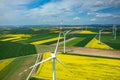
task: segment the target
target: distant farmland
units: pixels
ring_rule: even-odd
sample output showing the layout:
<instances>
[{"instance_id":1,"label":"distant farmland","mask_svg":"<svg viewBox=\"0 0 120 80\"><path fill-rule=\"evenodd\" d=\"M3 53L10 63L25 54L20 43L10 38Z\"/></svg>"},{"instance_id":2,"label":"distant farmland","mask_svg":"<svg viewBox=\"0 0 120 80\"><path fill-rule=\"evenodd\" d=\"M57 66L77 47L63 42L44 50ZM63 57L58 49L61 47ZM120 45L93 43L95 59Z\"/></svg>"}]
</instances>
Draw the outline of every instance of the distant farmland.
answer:
<instances>
[{"instance_id":1,"label":"distant farmland","mask_svg":"<svg viewBox=\"0 0 120 80\"><path fill-rule=\"evenodd\" d=\"M23 29L25 28L19 29L20 28L16 29L14 29L8 30L10 31L6 34L3 35L11 34L15 35L17 34L21 34L30 35L30 37L25 36L27 37L26 38L24 37L17 41L14 42L21 43L26 43L24 44L28 43L26 44L33 43L39 41L45 41L53 38L58 37L58 35L59 29L57 28L42 28L36 27L38 28L27 28ZM86 43L89 43L95 36L97 40L98 38L98 33L100 29L101 28L88 28L88 30L82 30L79 28L80 29L75 29L73 28L71 32L66 36L66 40L73 38L76 38L70 41L66 42L66 46L69 47L84 47L88 44ZM113 37L111 28L106 29L108 28L106 28L103 32L101 36L101 41L107 45L111 47L115 50L120 50L120 32L118 28L117 35L117 39L115 40L113 40ZM42 43L41 45L50 45L55 44L57 40L53 41L51 41ZM0 40L5 40L6 38L4 37L0 37ZM71 29L69 29L63 29L63 31L67 31ZM62 39L59 41L61 42L64 40ZM61 35L62 37L64 36L62 35ZM63 44L60 45L63 46ZM11 39L10 41L12 41Z\"/></svg>"}]
</instances>

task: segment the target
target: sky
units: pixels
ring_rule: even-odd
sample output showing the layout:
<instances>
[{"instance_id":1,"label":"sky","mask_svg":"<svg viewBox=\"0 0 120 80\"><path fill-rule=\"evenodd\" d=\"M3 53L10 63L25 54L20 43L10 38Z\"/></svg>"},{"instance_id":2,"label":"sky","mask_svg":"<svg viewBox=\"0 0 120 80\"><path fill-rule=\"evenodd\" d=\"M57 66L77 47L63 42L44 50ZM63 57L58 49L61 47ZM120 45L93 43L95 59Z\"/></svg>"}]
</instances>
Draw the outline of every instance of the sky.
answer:
<instances>
[{"instance_id":1,"label":"sky","mask_svg":"<svg viewBox=\"0 0 120 80\"><path fill-rule=\"evenodd\" d=\"M120 0L0 0L0 25L58 25L62 23L62 24L71 25L80 25L97 24L120 24Z\"/></svg>"}]
</instances>

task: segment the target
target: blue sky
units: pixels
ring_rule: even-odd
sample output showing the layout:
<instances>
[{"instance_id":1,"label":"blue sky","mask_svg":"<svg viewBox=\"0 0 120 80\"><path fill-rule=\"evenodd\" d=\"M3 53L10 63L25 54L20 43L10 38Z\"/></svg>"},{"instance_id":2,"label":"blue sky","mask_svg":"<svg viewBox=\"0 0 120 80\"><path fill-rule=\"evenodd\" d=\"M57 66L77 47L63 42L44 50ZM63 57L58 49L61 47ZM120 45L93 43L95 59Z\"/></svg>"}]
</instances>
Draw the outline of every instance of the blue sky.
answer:
<instances>
[{"instance_id":1,"label":"blue sky","mask_svg":"<svg viewBox=\"0 0 120 80\"><path fill-rule=\"evenodd\" d=\"M63 20L63 24L73 25L77 25L94 24L120 24L120 0L0 0L0 25L40 25L38 24L43 25L49 24L52 25L59 25L61 21L62 20Z\"/></svg>"}]
</instances>

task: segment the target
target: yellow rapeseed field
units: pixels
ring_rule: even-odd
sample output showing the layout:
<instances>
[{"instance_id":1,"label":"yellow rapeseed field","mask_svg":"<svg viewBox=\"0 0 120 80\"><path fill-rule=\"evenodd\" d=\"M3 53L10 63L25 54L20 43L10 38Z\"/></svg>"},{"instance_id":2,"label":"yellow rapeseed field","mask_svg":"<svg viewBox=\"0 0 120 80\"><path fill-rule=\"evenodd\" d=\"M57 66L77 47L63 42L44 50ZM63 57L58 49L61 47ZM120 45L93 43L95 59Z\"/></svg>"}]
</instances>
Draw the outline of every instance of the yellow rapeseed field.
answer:
<instances>
[{"instance_id":1,"label":"yellow rapeseed field","mask_svg":"<svg viewBox=\"0 0 120 80\"><path fill-rule=\"evenodd\" d=\"M33 42L30 44L41 44L54 41L58 40L58 37L53 38L44 40L42 40ZM61 40L63 37L60 37Z\"/></svg>"},{"instance_id":2,"label":"yellow rapeseed field","mask_svg":"<svg viewBox=\"0 0 120 80\"><path fill-rule=\"evenodd\" d=\"M41 29L39 28L30 28L34 31L39 31Z\"/></svg>"},{"instance_id":3,"label":"yellow rapeseed field","mask_svg":"<svg viewBox=\"0 0 120 80\"><path fill-rule=\"evenodd\" d=\"M14 42L22 40L25 40L29 38L30 37L32 37L30 35L26 34L5 34L0 37L4 38L6 39L4 39L0 40L3 41L10 41ZM7 38L4 37L9 37Z\"/></svg>"},{"instance_id":4,"label":"yellow rapeseed field","mask_svg":"<svg viewBox=\"0 0 120 80\"><path fill-rule=\"evenodd\" d=\"M57 28L53 28L49 30L54 31L59 30Z\"/></svg>"},{"instance_id":5,"label":"yellow rapeseed field","mask_svg":"<svg viewBox=\"0 0 120 80\"><path fill-rule=\"evenodd\" d=\"M95 38L93 38L85 47L89 48L93 48L106 49L114 49L109 46L101 42L101 43L98 42L100 41Z\"/></svg>"},{"instance_id":6,"label":"yellow rapeseed field","mask_svg":"<svg viewBox=\"0 0 120 80\"><path fill-rule=\"evenodd\" d=\"M8 37L30 37L30 35L26 34L6 34L3 36Z\"/></svg>"},{"instance_id":7,"label":"yellow rapeseed field","mask_svg":"<svg viewBox=\"0 0 120 80\"><path fill-rule=\"evenodd\" d=\"M50 33L59 33L60 31L61 30L55 29L50 29Z\"/></svg>"},{"instance_id":8,"label":"yellow rapeseed field","mask_svg":"<svg viewBox=\"0 0 120 80\"><path fill-rule=\"evenodd\" d=\"M84 30L79 33L81 34L96 34L98 33L94 32L88 30Z\"/></svg>"},{"instance_id":9,"label":"yellow rapeseed field","mask_svg":"<svg viewBox=\"0 0 120 80\"><path fill-rule=\"evenodd\" d=\"M52 31L49 33L59 33L61 31Z\"/></svg>"},{"instance_id":10,"label":"yellow rapeseed field","mask_svg":"<svg viewBox=\"0 0 120 80\"><path fill-rule=\"evenodd\" d=\"M8 65L14 60L16 59L14 58L10 59L2 60L0 62L0 71L6 67Z\"/></svg>"},{"instance_id":11,"label":"yellow rapeseed field","mask_svg":"<svg viewBox=\"0 0 120 80\"><path fill-rule=\"evenodd\" d=\"M67 67L67 69L65 68L57 62L56 63L56 74L57 80L119 80L120 76L119 73L120 75L120 60L111 59L103 58L91 57L83 56L71 55L61 54L57 54L57 56ZM52 80L52 66L51 61L52 60L48 61L40 65L36 73L33 77L38 78L44 80L44 79L47 80ZM44 54L43 59L47 58L51 55L49 54Z\"/></svg>"},{"instance_id":12,"label":"yellow rapeseed field","mask_svg":"<svg viewBox=\"0 0 120 80\"><path fill-rule=\"evenodd\" d=\"M4 28L4 30L11 30L11 28L6 28L8 27Z\"/></svg>"}]
</instances>

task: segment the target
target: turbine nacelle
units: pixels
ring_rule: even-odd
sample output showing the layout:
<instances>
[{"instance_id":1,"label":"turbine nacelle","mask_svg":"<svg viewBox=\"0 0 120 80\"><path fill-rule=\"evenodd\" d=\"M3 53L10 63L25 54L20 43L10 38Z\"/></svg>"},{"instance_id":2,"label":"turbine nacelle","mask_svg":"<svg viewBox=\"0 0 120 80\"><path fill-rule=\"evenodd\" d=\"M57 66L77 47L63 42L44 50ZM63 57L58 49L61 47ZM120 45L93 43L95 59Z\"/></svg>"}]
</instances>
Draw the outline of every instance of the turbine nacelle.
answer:
<instances>
[{"instance_id":1,"label":"turbine nacelle","mask_svg":"<svg viewBox=\"0 0 120 80\"><path fill-rule=\"evenodd\" d=\"M55 59L56 59L56 54L51 53L51 57Z\"/></svg>"},{"instance_id":2,"label":"turbine nacelle","mask_svg":"<svg viewBox=\"0 0 120 80\"><path fill-rule=\"evenodd\" d=\"M63 34L65 37L71 30L67 31L64 31Z\"/></svg>"}]
</instances>

